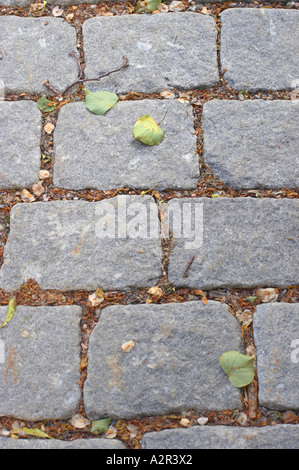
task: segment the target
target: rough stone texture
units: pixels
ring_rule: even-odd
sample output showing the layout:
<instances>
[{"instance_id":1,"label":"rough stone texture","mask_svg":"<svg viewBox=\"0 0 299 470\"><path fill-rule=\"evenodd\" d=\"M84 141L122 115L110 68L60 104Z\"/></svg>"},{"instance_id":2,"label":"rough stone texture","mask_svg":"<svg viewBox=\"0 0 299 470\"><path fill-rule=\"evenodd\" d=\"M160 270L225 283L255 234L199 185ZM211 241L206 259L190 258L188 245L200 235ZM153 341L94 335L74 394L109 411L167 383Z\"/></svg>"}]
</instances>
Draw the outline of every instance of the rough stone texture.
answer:
<instances>
[{"instance_id":1,"label":"rough stone texture","mask_svg":"<svg viewBox=\"0 0 299 470\"><path fill-rule=\"evenodd\" d=\"M165 101L141 100L143 101L120 102L106 114L102 116L96 115L88 111L84 103L76 103L63 107L60 112L54 138L55 150L54 184L59 187L74 189L90 188L104 190L122 187L131 187L145 189L155 186L155 189L181 188L186 189L195 188L199 178L199 163L196 151L196 136L194 132L192 110L191 106L175 101ZM134 140L132 130L135 123L140 116L150 114L158 123L163 117L168 107L168 112L161 126L165 136L159 145L150 147Z\"/></svg>"},{"instance_id":2,"label":"rough stone texture","mask_svg":"<svg viewBox=\"0 0 299 470\"><path fill-rule=\"evenodd\" d=\"M40 202L32 204L16 204L11 211L9 236L4 251L4 262L0 272L0 287L8 291L16 290L22 284L32 277L44 289L74 290L78 289L93 290L99 287L106 289L127 289L133 287L145 287L155 285L161 273L161 250L159 236L159 226L157 206L150 196L121 196L94 203L82 201L57 201L45 203ZM112 232L115 219L116 214L116 230Z\"/></svg>"},{"instance_id":3,"label":"rough stone texture","mask_svg":"<svg viewBox=\"0 0 299 470\"><path fill-rule=\"evenodd\" d=\"M64 441L56 439L55 440L45 439L21 439L1 438L0 436L0 449L108 449L125 449L125 445L121 441L114 439L95 438L93 439L77 439L73 441Z\"/></svg>"},{"instance_id":4,"label":"rough stone texture","mask_svg":"<svg viewBox=\"0 0 299 470\"><path fill-rule=\"evenodd\" d=\"M214 100L205 104L203 108L204 152L204 159L216 176L220 177L227 184L235 189L248 188L280 188L287 187L291 188L299 185L299 161L298 157L299 137L297 132L299 117L299 100L291 101L276 101L250 100L241 102L235 101Z\"/></svg>"},{"instance_id":5,"label":"rough stone texture","mask_svg":"<svg viewBox=\"0 0 299 470\"><path fill-rule=\"evenodd\" d=\"M34 18L25 18L13 16L1 16L0 21L0 41L2 56L0 63L0 80L4 81L6 92L15 92L42 93L49 94L48 90L43 84L44 80L49 80L50 84L60 91L76 80L78 75L76 62L67 52L76 50L77 39L75 29L62 19L50 17Z\"/></svg>"},{"instance_id":6,"label":"rough stone texture","mask_svg":"<svg viewBox=\"0 0 299 470\"><path fill-rule=\"evenodd\" d=\"M239 390L231 386L219 365L219 358L222 353L229 350L243 351L239 323L228 310L227 306L211 300L205 307L199 300L180 304L114 306L104 309L90 339L87 378L84 389L84 402L87 415L91 418L105 417L130 418L142 415L154 415L181 411L187 409L207 409L220 410L228 408L242 407ZM122 352L121 345L135 339L135 347L129 352Z\"/></svg>"},{"instance_id":7,"label":"rough stone texture","mask_svg":"<svg viewBox=\"0 0 299 470\"><path fill-rule=\"evenodd\" d=\"M203 204L203 218L199 212L194 221L195 227L193 237L185 238L177 231L174 249L170 255L170 260L168 272L170 282L177 286L183 286L199 289L211 289L221 287L245 287L265 286L280 287L298 284L298 268L296 261L298 257L298 237L297 239L299 201L287 199L281 200L274 199L226 198L201 198L172 200L168 205L168 211L175 210L175 216L174 221L180 222L180 212L183 203L194 211ZM187 273L187 277L183 277L184 270L193 255L194 259ZM186 221L190 220L186 209Z\"/></svg>"},{"instance_id":8,"label":"rough stone texture","mask_svg":"<svg viewBox=\"0 0 299 470\"><path fill-rule=\"evenodd\" d=\"M253 324L254 332L254 339L257 352L257 369L259 388L259 401L260 405L273 409L299 409L299 304L280 303L259 305L254 316Z\"/></svg>"},{"instance_id":9,"label":"rough stone texture","mask_svg":"<svg viewBox=\"0 0 299 470\"><path fill-rule=\"evenodd\" d=\"M22 419L35 421L45 419L67 419L76 414L81 396L81 392L78 383L80 376L79 370L80 360L80 330L81 308L77 306L64 306L38 307L18 306L13 317L7 325L0 330L0 338L4 345L4 362L0 362L0 416L10 416ZM7 307L0 307L0 324L6 319Z\"/></svg>"},{"instance_id":10,"label":"rough stone texture","mask_svg":"<svg viewBox=\"0 0 299 470\"><path fill-rule=\"evenodd\" d=\"M121 65L125 54L129 61L129 67L101 80L99 84L93 85L89 84L89 87L124 93L131 91L140 92L158 92L165 88L203 88L216 85L219 79L217 64L216 43L217 31L213 17L187 12L178 14L132 15L98 18L93 18L86 21L83 26L86 67L86 76L92 78L103 72L108 71Z\"/></svg>"},{"instance_id":11,"label":"rough stone texture","mask_svg":"<svg viewBox=\"0 0 299 470\"><path fill-rule=\"evenodd\" d=\"M221 63L222 69L226 69L224 76L229 85L237 89L256 90L262 89L269 90L278 90L299 87L299 69L298 54L299 30L298 26L299 16L299 11L280 9L255 9L243 8L241 9L229 9L224 11L221 16L222 27L221 32Z\"/></svg>"},{"instance_id":12,"label":"rough stone texture","mask_svg":"<svg viewBox=\"0 0 299 470\"><path fill-rule=\"evenodd\" d=\"M141 440L142 449L243 449L299 449L299 425L275 425L277 426L253 427L247 428L223 426L216 426L194 427L187 429L171 429L145 434Z\"/></svg>"},{"instance_id":13,"label":"rough stone texture","mask_svg":"<svg viewBox=\"0 0 299 470\"><path fill-rule=\"evenodd\" d=\"M0 101L0 189L11 189L29 187L38 181L38 172L40 168L40 136L41 114L34 102L25 101L15 102L8 102Z\"/></svg>"}]
</instances>

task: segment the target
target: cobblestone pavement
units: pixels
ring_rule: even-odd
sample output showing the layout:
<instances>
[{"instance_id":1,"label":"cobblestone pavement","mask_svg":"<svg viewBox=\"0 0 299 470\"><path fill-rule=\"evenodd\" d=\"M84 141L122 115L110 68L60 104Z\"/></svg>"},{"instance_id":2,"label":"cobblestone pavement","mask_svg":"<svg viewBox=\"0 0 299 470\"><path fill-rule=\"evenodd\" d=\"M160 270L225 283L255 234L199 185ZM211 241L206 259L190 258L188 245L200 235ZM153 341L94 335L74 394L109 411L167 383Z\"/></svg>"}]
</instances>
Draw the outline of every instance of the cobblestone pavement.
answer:
<instances>
[{"instance_id":1,"label":"cobblestone pavement","mask_svg":"<svg viewBox=\"0 0 299 470\"><path fill-rule=\"evenodd\" d=\"M26 0L0 0L0 448L192 449L211 448L299 448L299 330L298 233L299 3L166 2L153 13L138 12L137 2L104 2L81 5L77 0L64 0L59 3L33 4ZM247 387L234 388L220 366L219 357L230 350L254 357L255 378ZM150 114L165 133L160 145L147 146L134 139L132 129L138 118ZM116 93L120 101L104 115L93 114L86 108L84 87ZM95 420L111 418L106 434L95 434ZM40 110L36 102L46 96L49 109Z\"/></svg>"}]
</instances>

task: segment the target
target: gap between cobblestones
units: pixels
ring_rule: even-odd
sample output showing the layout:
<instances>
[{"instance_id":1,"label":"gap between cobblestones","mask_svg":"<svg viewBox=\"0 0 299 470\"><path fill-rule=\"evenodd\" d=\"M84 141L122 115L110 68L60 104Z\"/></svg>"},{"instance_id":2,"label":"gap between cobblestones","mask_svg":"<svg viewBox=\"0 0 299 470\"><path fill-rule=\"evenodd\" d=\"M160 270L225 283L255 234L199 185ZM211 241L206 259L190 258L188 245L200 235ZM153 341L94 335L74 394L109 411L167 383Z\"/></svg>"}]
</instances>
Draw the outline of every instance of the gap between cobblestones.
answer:
<instances>
[{"instance_id":1,"label":"gap between cobblestones","mask_svg":"<svg viewBox=\"0 0 299 470\"><path fill-rule=\"evenodd\" d=\"M100 308L88 306L88 297L91 292L83 291L72 292L42 291L32 279L15 293L18 304L35 306L40 305L80 305L83 310L81 325L81 351L80 382L82 397L78 413L85 415L83 403L83 388L87 372L89 338L100 316L101 309L111 305L154 303L185 302L189 300L200 300L202 295L195 295L191 289L174 289L168 280L168 265L172 242L171 238L162 242L162 275L157 285L163 289L163 297L157 301L148 294L148 289L140 289L130 292L117 291L105 292L105 301ZM220 82L215 88L207 90L173 90L177 99L190 96L201 101L201 105L192 105L194 114L194 129L197 136L197 150L201 172L200 180L197 190L189 191L164 191L158 192L153 189L146 193L154 197L158 206L162 200L166 202L173 198L192 197L240 197L299 198L298 190L291 188L283 188L276 190L233 190L212 174L202 155L203 135L201 123L202 107L203 103L215 99L239 99L240 93L227 86L223 77L220 61L220 37L221 23L219 14L229 7L230 2L223 4L209 4L208 8L212 11L218 30L217 53ZM60 199L82 199L88 201L97 201L110 198L118 194L131 194L142 195L142 191L131 188L116 188L110 191L87 190L77 191L54 188L51 176L44 184L46 191L37 201L48 201ZM130 439L124 427L118 422L118 437L124 441L128 448L139 448L142 435L146 432L180 426L181 415L171 415L131 419L126 422L137 426L138 432L136 438ZM208 300L218 300L229 305L231 313L236 317L247 310L251 317L259 300L253 304L245 298L255 295L255 289L218 289L204 292ZM55 139L55 127L52 134L45 134L44 124L49 121L55 126L59 110L42 116L41 151L41 169L48 169L52 176L55 155L53 153L53 139ZM57 421L26 423L29 427L43 427L49 435L57 438L70 439L93 437L88 427L86 431L77 431L66 421ZM9 214L12 206L21 201L19 190L0 191L0 198L5 203L0 205L0 223L6 226L0 235L0 267L2 263L3 250L9 231ZM82 66L84 62L82 24L85 19L98 15L98 11L87 4L85 14L80 11L80 7L64 7L65 14L74 13L74 23L77 33L77 46ZM247 425L262 426L269 424L276 424L284 422L282 415L275 410L267 410L258 406L256 418L250 419ZM237 421L239 410L225 410L221 412L203 412L209 419L209 425L217 424L240 425ZM108 5L103 2L97 6L103 9L102 13L112 12L130 14L137 2ZM293 286L277 290L279 295L277 302L299 302L299 288ZM289 89L278 92L259 92L255 94L248 94L248 99L291 99ZM253 338L252 324L241 327L244 346L248 354L255 355L255 348ZM144 94L132 92L119 98L121 100L163 99L159 94ZM30 16L29 9L0 7L0 15ZM5 98L10 101L29 100L37 101L39 96L22 93L17 95L11 94ZM70 101L84 101L82 86L77 91L69 95L70 100L60 103L59 107ZM0 305L7 305L13 294L0 291ZM11 430L14 420L8 417L1 417L0 425ZM197 419L201 414L187 409L183 416L191 420ZM248 390L241 390L241 394L245 409L248 413ZM255 3L249 4L237 1L233 7L256 7ZM250 399L252 404L257 399L257 383L255 378L253 394ZM48 6L42 16L48 16L55 5ZM276 4L272 8L284 8L285 4ZM298 415L292 422L299 423ZM161 209L158 214L161 220Z\"/></svg>"}]
</instances>

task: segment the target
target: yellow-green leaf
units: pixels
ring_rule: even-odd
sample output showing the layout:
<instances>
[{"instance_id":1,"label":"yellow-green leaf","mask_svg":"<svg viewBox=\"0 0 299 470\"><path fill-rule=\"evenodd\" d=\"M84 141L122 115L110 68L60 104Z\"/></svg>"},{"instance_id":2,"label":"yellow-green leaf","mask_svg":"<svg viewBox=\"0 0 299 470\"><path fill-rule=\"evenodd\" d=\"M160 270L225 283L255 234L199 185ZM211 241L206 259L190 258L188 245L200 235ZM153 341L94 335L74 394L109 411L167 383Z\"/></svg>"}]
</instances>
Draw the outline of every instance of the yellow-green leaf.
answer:
<instances>
[{"instance_id":1,"label":"yellow-green leaf","mask_svg":"<svg viewBox=\"0 0 299 470\"><path fill-rule=\"evenodd\" d=\"M106 91L100 91L92 92L85 88L86 96L85 103L88 110L95 114L99 115L103 115L114 106L118 101L118 96L114 93Z\"/></svg>"},{"instance_id":2,"label":"yellow-green leaf","mask_svg":"<svg viewBox=\"0 0 299 470\"><path fill-rule=\"evenodd\" d=\"M105 418L107 419L103 419L92 421L92 424L91 433L95 434L99 434L106 433L108 430L110 423L112 419L110 418Z\"/></svg>"},{"instance_id":3,"label":"yellow-green leaf","mask_svg":"<svg viewBox=\"0 0 299 470\"><path fill-rule=\"evenodd\" d=\"M253 381L255 373L254 372L254 358L240 353L236 351L229 351L222 354L219 360L220 365L225 373L226 373L232 385L238 388L244 387L248 385Z\"/></svg>"},{"instance_id":4,"label":"yellow-green leaf","mask_svg":"<svg viewBox=\"0 0 299 470\"><path fill-rule=\"evenodd\" d=\"M41 438L44 438L53 439L55 438L51 437L46 433L37 428L32 428L34 429L24 427L24 428L21 429L25 432L26 432L26 434Z\"/></svg>"},{"instance_id":5,"label":"yellow-green leaf","mask_svg":"<svg viewBox=\"0 0 299 470\"><path fill-rule=\"evenodd\" d=\"M5 320L0 326L0 328L4 327L12 318L14 314L16 306L16 299L14 296L9 302L8 308L8 312Z\"/></svg>"},{"instance_id":6,"label":"yellow-green leaf","mask_svg":"<svg viewBox=\"0 0 299 470\"><path fill-rule=\"evenodd\" d=\"M163 140L164 134L162 130L156 122L152 117L148 115L144 115L139 118L136 122L133 129L133 134L135 139L140 142L144 144L150 146L157 145Z\"/></svg>"}]
</instances>

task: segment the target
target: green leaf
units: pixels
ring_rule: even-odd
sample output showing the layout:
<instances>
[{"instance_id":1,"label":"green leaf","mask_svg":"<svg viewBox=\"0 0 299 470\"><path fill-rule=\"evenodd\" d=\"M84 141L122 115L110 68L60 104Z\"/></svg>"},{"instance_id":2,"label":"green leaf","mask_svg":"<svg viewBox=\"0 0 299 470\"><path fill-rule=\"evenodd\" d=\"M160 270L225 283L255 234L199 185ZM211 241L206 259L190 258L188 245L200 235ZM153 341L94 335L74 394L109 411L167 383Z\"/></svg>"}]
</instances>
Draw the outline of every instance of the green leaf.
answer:
<instances>
[{"instance_id":1,"label":"green leaf","mask_svg":"<svg viewBox=\"0 0 299 470\"><path fill-rule=\"evenodd\" d=\"M32 428L34 429L24 427L23 429L22 427L22 431L26 432L26 434L41 438L44 438L53 439L55 438L51 437L46 433L37 428Z\"/></svg>"},{"instance_id":2,"label":"green leaf","mask_svg":"<svg viewBox=\"0 0 299 470\"><path fill-rule=\"evenodd\" d=\"M97 421L92 421L92 424L91 433L95 434L99 434L106 433L108 430L111 420L111 418L105 418L107 419L95 420Z\"/></svg>"},{"instance_id":3,"label":"green leaf","mask_svg":"<svg viewBox=\"0 0 299 470\"><path fill-rule=\"evenodd\" d=\"M12 318L15 312L16 304L16 299L14 296L9 302L8 308L8 312L5 320L0 326L0 328L4 327Z\"/></svg>"},{"instance_id":4,"label":"green leaf","mask_svg":"<svg viewBox=\"0 0 299 470\"><path fill-rule=\"evenodd\" d=\"M151 12L156 10L158 5L161 3L161 0L149 0L144 3L146 3L146 7L148 11L152 11Z\"/></svg>"},{"instance_id":5,"label":"green leaf","mask_svg":"<svg viewBox=\"0 0 299 470\"><path fill-rule=\"evenodd\" d=\"M86 96L85 102L87 109L93 113L98 115L102 115L106 113L110 109L118 102L118 96L114 93L109 92L105 91L100 91L92 92L85 88Z\"/></svg>"},{"instance_id":6,"label":"green leaf","mask_svg":"<svg viewBox=\"0 0 299 470\"><path fill-rule=\"evenodd\" d=\"M148 115L144 115L139 118L136 122L133 129L133 134L135 139L144 144L150 146L157 145L163 140L164 134L162 130L156 122L152 117Z\"/></svg>"},{"instance_id":7,"label":"green leaf","mask_svg":"<svg viewBox=\"0 0 299 470\"><path fill-rule=\"evenodd\" d=\"M51 105L49 104L53 102L49 100L45 97L43 96L37 101L37 105L40 110L45 113L51 112L52 111L56 109L56 105Z\"/></svg>"},{"instance_id":8,"label":"green leaf","mask_svg":"<svg viewBox=\"0 0 299 470\"><path fill-rule=\"evenodd\" d=\"M249 302L254 303L257 298L256 296L248 296L250 297L246 297L246 298Z\"/></svg>"},{"instance_id":9,"label":"green leaf","mask_svg":"<svg viewBox=\"0 0 299 470\"><path fill-rule=\"evenodd\" d=\"M231 384L238 388L244 387L252 382L255 374L254 369L253 362L254 364L254 358L240 353L236 351L229 351L221 355L219 362L223 370L227 375Z\"/></svg>"}]
</instances>

